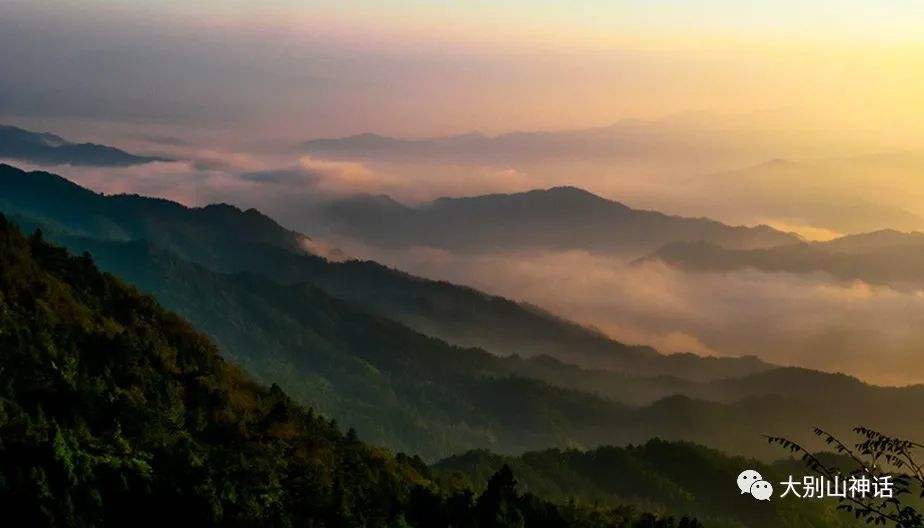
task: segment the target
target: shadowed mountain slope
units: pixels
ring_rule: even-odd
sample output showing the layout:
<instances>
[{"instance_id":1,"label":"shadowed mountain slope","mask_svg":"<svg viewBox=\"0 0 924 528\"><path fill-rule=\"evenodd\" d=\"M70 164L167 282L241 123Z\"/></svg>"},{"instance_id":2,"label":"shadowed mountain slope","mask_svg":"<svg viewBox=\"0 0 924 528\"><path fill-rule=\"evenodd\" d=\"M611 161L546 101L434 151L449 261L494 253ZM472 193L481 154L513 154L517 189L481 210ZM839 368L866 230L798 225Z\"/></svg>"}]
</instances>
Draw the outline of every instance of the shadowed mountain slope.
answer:
<instances>
[{"instance_id":1,"label":"shadowed mountain slope","mask_svg":"<svg viewBox=\"0 0 924 528\"><path fill-rule=\"evenodd\" d=\"M35 234L27 240L0 215L0 439L0 504L7 519L24 526L160 527L170 525L253 527L466 526L474 528L501 528L510 517L532 526L576 527L633 526L675 527L675 521L625 510L572 505L558 506L519 490L510 468L502 468L480 496L458 487L441 490L420 458L389 453L361 442L353 430L343 435L333 423L294 403L276 384L266 390L221 357L213 344L181 319L114 277L98 272L89 256L73 257ZM679 526L697 526L684 517Z\"/></svg>"},{"instance_id":2,"label":"shadowed mountain slope","mask_svg":"<svg viewBox=\"0 0 924 528\"><path fill-rule=\"evenodd\" d=\"M135 155L113 147L90 143L74 143L54 134L33 132L16 127L0 125L0 158L10 158L42 165L66 165L111 167L137 165L158 161L172 161L161 157Z\"/></svg>"},{"instance_id":3,"label":"shadowed mountain slope","mask_svg":"<svg viewBox=\"0 0 924 528\"><path fill-rule=\"evenodd\" d=\"M15 220L26 228L43 227L46 234L79 251L89 250L101 264L154 295L211 334L229 354L262 380L277 382L301 401L311 402L386 445L412 449L428 456L440 456L456 450L488 445L506 452L550 446L618 444L643 441L653 436L694 440L732 451L767 456L773 451L761 441L760 433L796 435L820 424L834 431L849 429L860 419L873 426L914 436L921 432L898 411L920 398L919 389L879 389L827 374L771 371L767 383L747 376L771 368L756 361L705 359L690 355L661 356L651 349L626 347L587 330L511 302L448 284L422 280L367 262L336 264L270 244L244 246L259 249L217 258L218 253L197 251L225 272L198 265L146 241L116 241L67 233L61 221L50 227L27 215L16 215ZM415 318L427 324L440 324L498 340L557 339L563 355L620 370L585 370L547 358L522 359L549 348L522 346L520 357L503 359L478 349L456 347L413 331ZM209 247L219 247L234 235L224 224L209 232ZM841 406L836 399L851 402L887 402L883 410L865 405ZM13 171L12 176L28 179L29 174ZM792 392L792 386L806 387L804 392ZM412 321L409 328L393 319ZM230 215L247 215L228 207Z\"/></svg>"},{"instance_id":4,"label":"shadowed mountain slope","mask_svg":"<svg viewBox=\"0 0 924 528\"><path fill-rule=\"evenodd\" d=\"M443 198L419 207L407 207L385 197L360 196L331 204L316 213L325 227L338 234L371 244L386 246L430 246L458 251L539 250L584 250L596 253L638 255L672 242L685 241L708 241L725 246L744 249L768 247L796 242L799 237L764 226L753 227L729 226L709 219L672 216L654 211L638 210L573 187L558 187L522 193L485 195L468 198Z\"/></svg>"},{"instance_id":5,"label":"shadowed mountain slope","mask_svg":"<svg viewBox=\"0 0 924 528\"><path fill-rule=\"evenodd\" d=\"M191 208L164 200L134 196L103 196L78 186L58 176L42 172L26 172L0 164L0 209L28 228L42 227L50 237L76 236L109 241L146 240L186 260L221 273L253 272L262 274L281 284L309 283L335 297L454 344L483 348L498 355L551 355L572 363L642 374L674 374L693 379L714 379L760 371L770 367L754 358L701 358L691 355L662 355L648 347L621 344L599 333L555 317L538 309L444 282L425 280L370 262L352 261L336 263L308 254L302 249L306 236L286 229L254 210L244 211L225 205Z\"/></svg>"}]
</instances>

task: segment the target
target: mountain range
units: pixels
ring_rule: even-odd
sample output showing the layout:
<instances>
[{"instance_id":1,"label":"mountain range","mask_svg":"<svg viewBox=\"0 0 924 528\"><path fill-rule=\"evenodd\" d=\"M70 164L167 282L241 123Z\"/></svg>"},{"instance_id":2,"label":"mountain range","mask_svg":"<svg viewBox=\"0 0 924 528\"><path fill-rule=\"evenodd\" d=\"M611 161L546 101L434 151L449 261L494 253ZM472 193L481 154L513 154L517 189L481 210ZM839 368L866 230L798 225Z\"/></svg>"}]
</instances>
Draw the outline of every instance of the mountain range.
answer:
<instances>
[{"instance_id":1,"label":"mountain range","mask_svg":"<svg viewBox=\"0 0 924 528\"><path fill-rule=\"evenodd\" d=\"M770 457L775 451L760 440L760 433L798 435L820 424L834 431L849 430L860 418L868 425L913 437L924 435L901 411L922 398L921 387L885 388L870 386L848 377L796 369L778 369L752 358L703 358L689 354L663 356L651 348L627 346L531 307L450 284L424 280L367 261L331 262L303 251L300 236L258 213L225 206L191 209L164 200L96 194L51 174L0 167L0 210L25 229L41 228L45 236L91 256L104 268L139 286L207 332L229 357L266 383L277 383L300 401L316 405L326 416L336 416L376 442L432 458L487 445L504 453L567 445L587 446L644 441L653 436L693 440L734 452ZM67 202L49 201L47 196L67 196Z\"/></svg>"},{"instance_id":2,"label":"mountain range","mask_svg":"<svg viewBox=\"0 0 924 528\"><path fill-rule=\"evenodd\" d=\"M896 169L883 158L865 163L853 158L810 161L798 161L776 158L755 165L692 176L676 182L682 200L675 200L677 210L686 215L703 211L729 222L751 223L772 218L777 224L842 234L873 231L891 228L909 231L924 229L924 219L908 209L914 205L914 196L898 201L889 190L897 188L913 189L913 170Z\"/></svg>"},{"instance_id":3,"label":"mountain range","mask_svg":"<svg viewBox=\"0 0 924 528\"><path fill-rule=\"evenodd\" d=\"M924 234L917 232L906 233L893 230L882 231L846 236L823 242L804 242L768 248L743 250L725 248L711 242L673 242L650 254L648 259L656 259L686 270L700 272L726 272L751 268L766 272L787 273L823 273L842 281L861 280L870 284L887 285L900 288L918 288L924 281Z\"/></svg>"},{"instance_id":4,"label":"mountain range","mask_svg":"<svg viewBox=\"0 0 924 528\"><path fill-rule=\"evenodd\" d=\"M691 444L653 440L637 447L537 451L514 457L478 450L450 457L428 467L419 457L391 453L364 443L352 429L343 434L337 424L294 402L275 383L267 389L251 380L238 366L224 359L215 345L185 321L113 276L99 272L88 255L76 257L45 241L39 231L27 239L0 214L0 396L0 478L0 503L5 514L29 525L159 526L193 522L199 526L462 526L478 528L509 526L668 528L700 528L690 513L722 528L777 526L860 526L850 516L836 513L835 503L779 501L768 506L738 495L733 479L741 467L755 468L773 478L801 470L794 460L767 465Z\"/></svg>"},{"instance_id":5,"label":"mountain range","mask_svg":"<svg viewBox=\"0 0 924 528\"><path fill-rule=\"evenodd\" d=\"M367 160L406 163L466 163L479 165L524 162L565 161L574 160L619 161L680 156L701 157L707 152L716 153L728 150L728 146L694 131L684 119L680 117L658 121L648 121L628 119L606 126L582 129L555 131L515 132L490 136L477 131L453 136L409 139L366 133L338 138L321 138L300 143L295 147L301 152L330 159Z\"/></svg>"},{"instance_id":6,"label":"mountain range","mask_svg":"<svg viewBox=\"0 0 924 528\"><path fill-rule=\"evenodd\" d=\"M807 235L813 232L853 233L885 229L924 230L924 221L916 207L916 173L920 166L920 153L892 154L800 161L779 158L753 163L775 150L768 148L749 153L739 150L741 136L729 130L711 130L707 134L701 124L691 126L681 118L654 122L628 120L607 127L555 132L519 132L489 136L476 132L440 138L405 139L367 133L341 138L316 139L299 145L298 150L313 157L373 164L398 164L406 171L416 168L437 176L459 167L498 167L516 170L540 185L563 180L556 174L582 175L581 181L594 181L597 187L617 188L616 192L633 194L633 199L686 216L708 215L730 224L770 223L784 230L796 230ZM893 189L909 189L909 196L896 197Z\"/></svg>"},{"instance_id":7,"label":"mountain range","mask_svg":"<svg viewBox=\"0 0 924 528\"><path fill-rule=\"evenodd\" d=\"M623 344L612 340L602 334L551 315L543 310L444 282L426 280L368 261L333 262L309 253L308 236L287 229L255 210L242 211L226 204L193 209L166 200L126 195L104 196L78 186L59 176L44 172L26 172L0 164L0 210L29 227L40 227L51 237L76 237L109 241L147 241L183 259L220 273L259 273L283 284L309 283L342 300L454 344L487 349L499 355L548 355L579 364L639 374L670 374L678 371L695 380L758 372L768 367L754 358L701 358L687 354L661 355L649 347ZM50 195L60 197L59 201L46 200Z\"/></svg>"},{"instance_id":8,"label":"mountain range","mask_svg":"<svg viewBox=\"0 0 924 528\"><path fill-rule=\"evenodd\" d=\"M138 155L129 153L114 147L91 143L75 143L54 134L42 132L35 132L12 126L0 125L0 158L8 158L43 165L61 165L115 167L137 165L158 161L171 161L164 157Z\"/></svg>"},{"instance_id":9,"label":"mountain range","mask_svg":"<svg viewBox=\"0 0 924 528\"><path fill-rule=\"evenodd\" d=\"M213 343L180 318L116 278L98 271L89 256L73 257L60 247L48 244L38 232L27 239L0 214L0 466L0 503L6 519L21 526L121 526L158 527L167 525L331 527L388 526L401 527L460 526L487 528L515 525L600 528L610 526L694 528L700 525L686 516L679 520L633 510L551 503L521 489L509 468L503 466L477 496L469 489L440 487L420 458L391 453L361 442L353 429L344 434L333 421L318 417L313 410L293 402L278 386L262 387L221 356Z\"/></svg>"},{"instance_id":10,"label":"mountain range","mask_svg":"<svg viewBox=\"0 0 924 528\"><path fill-rule=\"evenodd\" d=\"M525 249L566 250L575 249L607 254L635 254L654 250L670 242L687 241L709 241L725 247L740 249L765 248L800 241L798 236L765 226L750 227L730 226L705 218L688 218L668 215L655 211L639 210L574 187L557 187L514 194L496 194L465 198L444 198L416 207L408 207L386 196L359 196L338 201L323 207L314 215L309 224L365 243L393 247L425 246L460 251L488 251Z\"/></svg>"}]
</instances>

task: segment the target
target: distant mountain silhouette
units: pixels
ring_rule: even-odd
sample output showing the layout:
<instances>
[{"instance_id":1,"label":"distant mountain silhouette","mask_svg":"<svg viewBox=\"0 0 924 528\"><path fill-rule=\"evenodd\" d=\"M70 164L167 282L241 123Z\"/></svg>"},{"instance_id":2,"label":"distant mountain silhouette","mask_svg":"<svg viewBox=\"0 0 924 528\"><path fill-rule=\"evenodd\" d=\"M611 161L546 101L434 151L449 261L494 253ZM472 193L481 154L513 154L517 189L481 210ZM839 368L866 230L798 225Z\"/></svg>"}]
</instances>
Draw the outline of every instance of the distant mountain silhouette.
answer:
<instances>
[{"instance_id":1,"label":"distant mountain silhouette","mask_svg":"<svg viewBox=\"0 0 924 528\"><path fill-rule=\"evenodd\" d=\"M738 250L724 248L717 244L706 242L679 242L668 244L650 255L648 259L658 259L677 267L692 271L709 272L725 272L749 268L770 272L809 273L823 272L841 280L861 280L872 283L899 286L924 284L924 234L916 232L906 233L890 230L847 236L825 242L799 243L764 249Z\"/></svg>"},{"instance_id":2,"label":"distant mountain silhouette","mask_svg":"<svg viewBox=\"0 0 924 528\"><path fill-rule=\"evenodd\" d=\"M924 233L918 232L903 232L892 229L886 229L872 232L848 235L825 242L815 243L816 246L830 252L839 252L858 255L879 252L888 252L906 249L913 250L924 250Z\"/></svg>"},{"instance_id":3,"label":"distant mountain silhouette","mask_svg":"<svg viewBox=\"0 0 924 528\"><path fill-rule=\"evenodd\" d=\"M0 125L0 158L10 158L43 165L103 166L104 167L137 165L157 161L171 161L166 158L135 155L113 147L90 143L74 143L54 134L34 132L11 126Z\"/></svg>"},{"instance_id":4,"label":"distant mountain silhouette","mask_svg":"<svg viewBox=\"0 0 924 528\"><path fill-rule=\"evenodd\" d=\"M752 218L768 218L790 225L831 230L835 233L852 233L894 228L910 231L924 229L924 219L894 204L881 202L881 194L856 189L875 188L876 168L859 169L846 162L809 163L775 158L759 164L729 171L691 177L682 184L690 191L689 200L679 205L689 211L708 211L716 217L742 221ZM845 186L845 181L858 183Z\"/></svg>"},{"instance_id":5,"label":"distant mountain silhouette","mask_svg":"<svg viewBox=\"0 0 924 528\"><path fill-rule=\"evenodd\" d=\"M692 131L691 127L682 118L653 121L627 119L608 126L572 130L517 132L489 136L477 131L453 136L422 138L399 138L367 133L338 138L320 138L301 143L296 147L306 153L332 159L359 159L398 162L493 163L582 160L613 161L675 156L687 154L699 156L721 148L718 143Z\"/></svg>"},{"instance_id":6,"label":"distant mountain silhouette","mask_svg":"<svg viewBox=\"0 0 924 528\"><path fill-rule=\"evenodd\" d=\"M231 259L244 248L274 247L293 252L305 252L307 236L284 228L255 209L244 211L227 204L214 204L200 208L190 208L167 200L130 195L107 196L93 192L51 173L36 171L27 173L7 165L0 164L0 208L82 236L122 241L147 240L193 261Z\"/></svg>"},{"instance_id":7,"label":"distant mountain silhouette","mask_svg":"<svg viewBox=\"0 0 924 528\"><path fill-rule=\"evenodd\" d=\"M428 246L467 251L507 249L579 249L603 253L629 253L651 251L670 242L683 241L708 241L727 247L746 249L768 247L797 242L798 236L763 226L752 227L730 226L709 219L672 216L654 211L638 210L574 187L557 187L514 194L495 194L464 198L443 198L413 209L384 196L361 196L347 199L325 206L320 212L323 224L335 232L368 243L385 246Z\"/></svg>"}]
</instances>

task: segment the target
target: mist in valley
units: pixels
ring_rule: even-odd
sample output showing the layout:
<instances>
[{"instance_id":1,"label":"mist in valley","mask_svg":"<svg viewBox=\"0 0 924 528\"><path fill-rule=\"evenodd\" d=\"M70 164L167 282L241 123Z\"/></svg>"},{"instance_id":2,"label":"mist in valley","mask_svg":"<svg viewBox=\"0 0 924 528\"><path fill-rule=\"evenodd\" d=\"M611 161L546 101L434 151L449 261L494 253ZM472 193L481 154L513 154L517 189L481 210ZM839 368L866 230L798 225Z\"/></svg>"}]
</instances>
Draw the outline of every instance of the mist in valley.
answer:
<instances>
[{"instance_id":1,"label":"mist in valley","mask_svg":"<svg viewBox=\"0 0 924 528\"><path fill-rule=\"evenodd\" d=\"M771 363L847 373L876 384L902 385L922 382L924 338L924 291L875 286L860 281L842 282L822 273L802 275L748 270L725 273L687 273L655 260L641 263L590 254L582 251L461 254L430 248L417 248L407 251L380 249L339 240L337 245L353 256L373 259L422 276L454 282L543 307L559 315L597 328L621 342L652 345L664 352L692 352L696 354L726 356L755 355Z\"/></svg>"}]
</instances>

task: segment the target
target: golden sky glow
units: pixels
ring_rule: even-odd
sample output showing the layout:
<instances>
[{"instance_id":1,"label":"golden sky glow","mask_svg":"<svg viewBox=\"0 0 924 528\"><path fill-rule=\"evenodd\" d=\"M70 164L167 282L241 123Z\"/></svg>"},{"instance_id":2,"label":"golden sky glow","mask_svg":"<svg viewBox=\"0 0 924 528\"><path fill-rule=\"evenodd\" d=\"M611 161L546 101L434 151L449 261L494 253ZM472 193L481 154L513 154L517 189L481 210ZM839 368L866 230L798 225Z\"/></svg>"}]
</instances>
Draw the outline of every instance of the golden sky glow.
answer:
<instances>
[{"instance_id":1,"label":"golden sky glow","mask_svg":"<svg viewBox=\"0 0 924 528\"><path fill-rule=\"evenodd\" d=\"M205 109L223 103L226 107L213 110L224 119L240 118L255 130L276 135L319 136L371 131L401 135L446 134L476 129L488 132L584 127L611 123L623 118L653 119L692 112L709 112L721 119L749 120L776 135L785 126L790 134L837 141L851 139L875 149L914 146L924 127L924 1L753 1L560 1L478 0L442 2L416 0L376 1L215 0L206 2L39 2L12 1L0 6L0 12L13 28L41 24L46 37L61 35L60 52L24 48L19 63L33 52L35 65L62 63L55 74L107 47L126 54L136 45L138 57L125 62L165 69L180 82L160 90L162 110L171 110L170 102ZM72 87L96 82L131 83L133 71L110 59L87 83L75 78ZM192 51L210 66L180 71L169 62ZM220 79L214 90L198 77L209 74Z\"/></svg>"}]
</instances>

